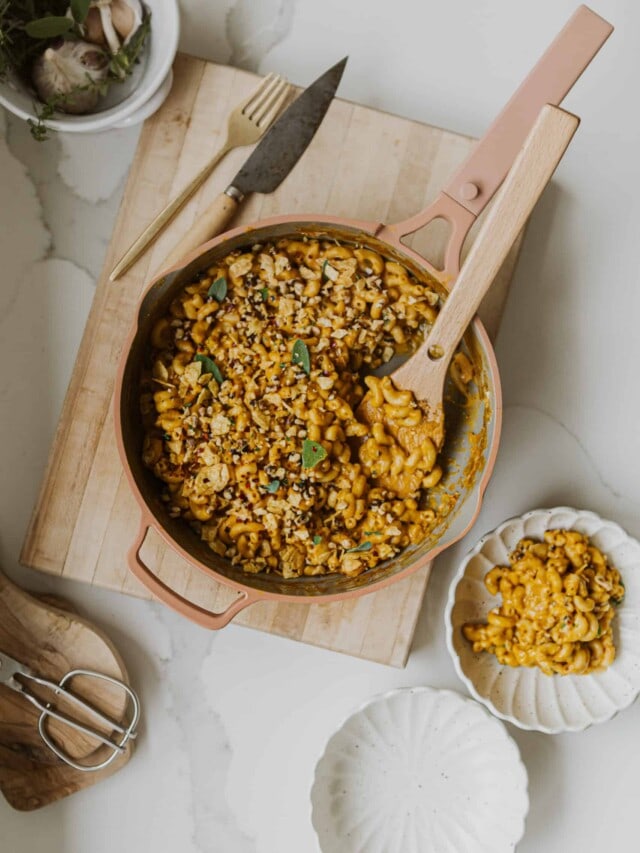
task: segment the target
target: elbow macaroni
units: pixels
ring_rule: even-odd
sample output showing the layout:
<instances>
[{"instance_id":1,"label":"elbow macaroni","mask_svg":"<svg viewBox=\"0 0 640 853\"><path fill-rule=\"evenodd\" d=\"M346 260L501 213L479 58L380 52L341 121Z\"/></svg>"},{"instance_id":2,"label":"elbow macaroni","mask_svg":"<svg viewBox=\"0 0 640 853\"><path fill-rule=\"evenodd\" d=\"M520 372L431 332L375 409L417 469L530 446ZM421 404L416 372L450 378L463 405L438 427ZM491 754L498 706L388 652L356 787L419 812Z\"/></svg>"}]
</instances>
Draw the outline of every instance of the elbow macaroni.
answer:
<instances>
[{"instance_id":1,"label":"elbow macaroni","mask_svg":"<svg viewBox=\"0 0 640 853\"><path fill-rule=\"evenodd\" d=\"M422 540L436 523L436 512L423 506L425 490L434 487L442 476L434 444L419 430L425 416L410 392L396 389L390 379L366 375L365 382L384 414L384 421L370 426L357 420L356 410L364 394L359 372L373 370L399 352L413 350L436 315L438 296L429 281L420 284L404 267L367 249L306 238L283 240L232 253L201 274L172 301L168 315L157 320L150 336L150 371L143 376L141 404L146 433L142 460L164 484L163 497L172 516L186 519L216 553L249 572L275 571L289 577L339 572L353 577ZM208 295L212 284L223 277L227 291L220 300ZM398 441L398 430L416 430L417 440L409 446ZM294 345L307 353L307 364L295 357Z\"/></svg>"},{"instance_id":2,"label":"elbow macaroni","mask_svg":"<svg viewBox=\"0 0 640 853\"><path fill-rule=\"evenodd\" d=\"M624 598L624 588L618 571L610 566L600 550L591 545L587 537L575 531L551 530L544 533L544 543L522 538L510 556L510 567L495 566L485 577L485 586L492 595L502 594L502 604L489 612L486 624L465 623L462 634L472 643L474 652L487 651L496 655L499 662L511 666L537 666L546 674L585 674L606 669L614 661L615 653L612 630L615 607Z\"/></svg>"}]
</instances>

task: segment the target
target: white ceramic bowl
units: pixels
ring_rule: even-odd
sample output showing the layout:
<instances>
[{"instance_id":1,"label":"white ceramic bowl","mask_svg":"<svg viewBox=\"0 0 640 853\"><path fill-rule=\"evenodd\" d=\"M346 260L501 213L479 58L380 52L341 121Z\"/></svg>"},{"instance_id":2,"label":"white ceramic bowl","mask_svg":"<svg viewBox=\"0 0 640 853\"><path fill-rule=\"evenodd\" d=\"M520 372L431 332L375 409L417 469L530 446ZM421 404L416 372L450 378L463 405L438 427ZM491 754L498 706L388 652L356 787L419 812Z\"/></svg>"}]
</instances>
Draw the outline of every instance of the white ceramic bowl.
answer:
<instances>
[{"instance_id":1,"label":"white ceramic bowl","mask_svg":"<svg viewBox=\"0 0 640 853\"><path fill-rule=\"evenodd\" d=\"M451 585L445 619L447 645L458 674L473 696L488 707L493 713L523 729L535 730L551 734L582 730L595 723L606 721L631 704L640 692L640 544L615 523L603 519L592 512L563 507L530 511L521 517L509 520L482 538L464 559ZM625 599L619 607L613 623L614 639L617 651L613 664L604 672L587 675L545 675L536 667L510 667L500 665L494 655L485 652L476 654L462 633L462 625L468 621L484 621L489 610L499 604L501 598L490 595L484 584L484 576L495 565L508 565L508 555L523 536L541 540L546 529L569 528L586 534L620 572L625 586Z\"/></svg>"},{"instance_id":2,"label":"white ceramic bowl","mask_svg":"<svg viewBox=\"0 0 640 853\"><path fill-rule=\"evenodd\" d=\"M312 820L323 853L505 853L513 850L524 832L524 821L528 810L527 775L516 745L502 724L476 703L452 691L421 687L391 691L368 701L352 714L330 739L316 768L311 794Z\"/></svg>"},{"instance_id":3,"label":"white ceramic bowl","mask_svg":"<svg viewBox=\"0 0 640 853\"><path fill-rule=\"evenodd\" d=\"M168 94L172 81L171 68L177 51L180 20L177 0L144 0L144 4L151 12L151 30L139 65L124 83L111 86L100 111L85 115L71 115L57 114L55 118L46 121L46 126L55 131L72 132L95 132L138 123L156 111ZM12 76L0 83L0 102L11 112L24 119L36 120L33 95L22 81Z\"/></svg>"}]
</instances>

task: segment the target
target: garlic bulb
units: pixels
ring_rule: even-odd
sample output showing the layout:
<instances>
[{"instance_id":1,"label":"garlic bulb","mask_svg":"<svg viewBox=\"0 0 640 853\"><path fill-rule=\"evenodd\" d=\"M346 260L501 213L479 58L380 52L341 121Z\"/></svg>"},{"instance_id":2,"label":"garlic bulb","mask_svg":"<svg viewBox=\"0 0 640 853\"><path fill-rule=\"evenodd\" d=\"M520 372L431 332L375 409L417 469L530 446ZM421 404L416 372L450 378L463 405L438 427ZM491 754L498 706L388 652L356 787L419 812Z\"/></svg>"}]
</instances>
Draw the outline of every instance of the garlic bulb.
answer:
<instances>
[{"instance_id":1,"label":"garlic bulb","mask_svg":"<svg viewBox=\"0 0 640 853\"><path fill-rule=\"evenodd\" d=\"M92 0L84 25L84 37L90 42L106 46L112 54L116 54L122 46L127 44L141 25L143 16L143 10L140 0Z\"/></svg>"},{"instance_id":2,"label":"garlic bulb","mask_svg":"<svg viewBox=\"0 0 640 853\"><path fill-rule=\"evenodd\" d=\"M88 87L88 83L99 83L107 78L109 67L109 59L106 53L97 46L82 41L63 41L59 47L50 46L36 61L33 66L32 79L39 97L45 103L62 96L60 103L56 103L56 107L67 113L80 114L91 111L96 106L99 96L98 87Z\"/></svg>"}]
</instances>

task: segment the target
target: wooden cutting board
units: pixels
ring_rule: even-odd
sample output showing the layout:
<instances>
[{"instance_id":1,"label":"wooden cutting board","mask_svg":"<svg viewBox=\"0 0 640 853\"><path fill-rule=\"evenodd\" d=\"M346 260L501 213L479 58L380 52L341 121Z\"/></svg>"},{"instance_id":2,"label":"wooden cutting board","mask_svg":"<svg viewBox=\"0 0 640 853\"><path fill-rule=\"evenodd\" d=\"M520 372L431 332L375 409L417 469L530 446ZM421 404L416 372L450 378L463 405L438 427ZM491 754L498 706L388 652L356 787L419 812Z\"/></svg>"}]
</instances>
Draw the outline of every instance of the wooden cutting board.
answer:
<instances>
[{"instance_id":1,"label":"wooden cutting board","mask_svg":"<svg viewBox=\"0 0 640 853\"><path fill-rule=\"evenodd\" d=\"M255 75L182 55L176 59L174 87L163 108L144 125L55 438L48 468L22 552L23 564L43 571L144 598L150 595L127 570L124 553L134 540L139 513L123 475L116 448L112 418L112 398L117 362L142 289L196 217L228 184L248 154L245 148L228 154L207 183L144 257L122 279L110 284L108 274L119 257L165 203L178 192L213 153L230 110L257 85ZM426 206L473 147L473 139L343 101L336 100L305 155L275 194L248 198L234 224L284 213L329 213L361 220L392 222L403 220ZM405 666L430 572L427 568L384 590L344 602L321 605L257 603L236 617L236 623L395 666ZM151 533L144 550L162 579L213 611L221 609L236 595L188 566ZM490 334L495 336L518 254L521 238L500 272L480 312ZM437 264L442 260L445 233L436 225L410 237L407 243Z\"/></svg>"},{"instance_id":2,"label":"wooden cutting board","mask_svg":"<svg viewBox=\"0 0 640 853\"><path fill-rule=\"evenodd\" d=\"M71 610L71 606L63 600L38 600L17 587L0 572L0 650L29 667L37 674L56 682L72 669L82 668L92 670L128 682L123 662L108 638ZM132 753L131 741L123 754L102 770L88 773L71 768L54 755L42 741L38 732L39 711L20 695L0 684L0 790L13 807L22 811L30 811L51 803L89 786L111 775L126 764ZM74 691L113 719L123 719L126 703L124 692L105 682L74 679ZM98 748L83 736L53 722L49 729L56 741L76 760L89 758L90 763L98 763L108 758L108 747ZM48 693L35 689L42 700Z\"/></svg>"}]
</instances>

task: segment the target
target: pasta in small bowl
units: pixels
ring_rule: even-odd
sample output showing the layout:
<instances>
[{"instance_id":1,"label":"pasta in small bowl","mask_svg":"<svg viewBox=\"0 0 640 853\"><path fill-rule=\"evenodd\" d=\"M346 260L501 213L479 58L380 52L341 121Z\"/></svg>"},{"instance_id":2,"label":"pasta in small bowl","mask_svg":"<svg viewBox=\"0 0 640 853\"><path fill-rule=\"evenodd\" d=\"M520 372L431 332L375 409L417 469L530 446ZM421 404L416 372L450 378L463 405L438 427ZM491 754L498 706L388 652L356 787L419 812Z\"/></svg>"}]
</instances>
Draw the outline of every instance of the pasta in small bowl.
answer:
<instances>
[{"instance_id":1,"label":"pasta in small bowl","mask_svg":"<svg viewBox=\"0 0 640 853\"><path fill-rule=\"evenodd\" d=\"M507 521L481 539L465 557L451 585L445 619L447 645L458 673L470 692L496 715L524 729L553 733L582 730L595 723L606 721L631 704L640 691L640 544L614 523L587 511L561 507L534 511Z\"/></svg>"}]
</instances>

